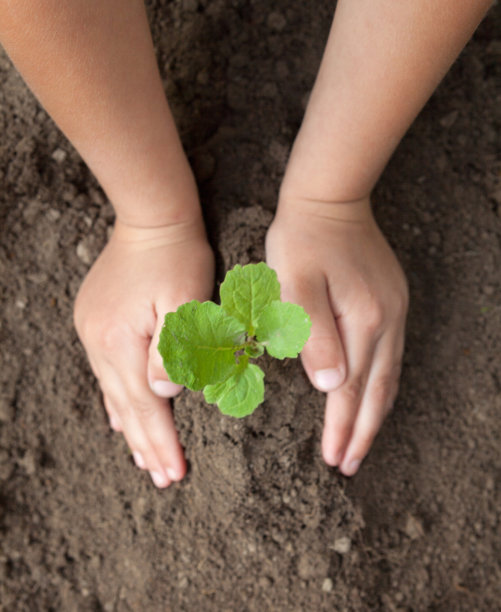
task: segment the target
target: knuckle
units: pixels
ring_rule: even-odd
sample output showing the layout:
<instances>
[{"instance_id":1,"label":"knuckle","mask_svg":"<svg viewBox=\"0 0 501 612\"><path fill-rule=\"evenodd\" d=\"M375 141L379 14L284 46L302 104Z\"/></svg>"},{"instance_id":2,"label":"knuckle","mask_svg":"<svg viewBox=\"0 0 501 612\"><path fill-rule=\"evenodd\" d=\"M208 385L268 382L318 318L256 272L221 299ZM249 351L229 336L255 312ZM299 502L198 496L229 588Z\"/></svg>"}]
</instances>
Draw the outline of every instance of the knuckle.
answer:
<instances>
[{"instance_id":1,"label":"knuckle","mask_svg":"<svg viewBox=\"0 0 501 612\"><path fill-rule=\"evenodd\" d=\"M91 332L92 336L97 343L99 343L105 353L115 353L122 348L124 340L124 330L121 325L114 322L107 324L104 322L92 327Z\"/></svg>"},{"instance_id":2,"label":"knuckle","mask_svg":"<svg viewBox=\"0 0 501 612\"><path fill-rule=\"evenodd\" d=\"M379 405L379 404L386 405L387 401L391 394L392 389L395 383L393 375L387 375L385 376L381 376L375 380L373 384L372 383L371 395L373 402Z\"/></svg>"},{"instance_id":3,"label":"knuckle","mask_svg":"<svg viewBox=\"0 0 501 612\"><path fill-rule=\"evenodd\" d=\"M111 417L113 413L117 416L119 420L122 425L126 425L128 421L129 413L130 412L127 407L121 404L116 404L113 408L113 412L107 411L109 416Z\"/></svg>"},{"instance_id":4,"label":"knuckle","mask_svg":"<svg viewBox=\"0 0 501 612\"><path fill-rule=\"evenodd\" d=\"M158 406L155 401L153 401L142 392L139 390L134 390L129 394L129 398L132 409L141 421L149 418L155 414L158 410Z\"/></svg>"},{"instance_id":5,"label":"knuckle","mask_svg":"<svg viewBox=\"0 0 501 612\"><path fill-rule=\"evenodd\" d=\"M346 383L342 389L342 392L345 398L351 403L358 400L361 395L363 387L363 382L361 376L353 378Z\"/></svg>"},{"instance_id":6,"label":"knuckle","mask_svg":"<svg viewBox=\"0 0 501 612\"><path fill-rule=\"evenodd\" d=\"M382 303L374 297L371 297L368 303L361 310L359 314L362 324L366 331L372 333L376 333L381 330L383 324L385 319L385 310Z\"/></svg>"},{"instance_id":7,"label":"knuckle","mask_svg":"<svg viewBox=\"0 0 501 612\"><path fill-rule=\"evenodd\" d=\"M157 410L156 406L155 406L150 403L143 400L144 401L134 402L133 408L140 420L148 419L155 414Z\"/></svg>"},{"instance_id":8,"label":"knuckle","mask_svg":"<svg viewBox=\"0 0 501 612\"><path fill-rule=\"evenodd\" d=\"M121 421L127 421L127 419L129 411L127 407L127 406L120 402L116 402L113 406L113 410ZM108 413L111 414L110 410L108 410Z\"/></svg>"},{"instance_id":9,"label":"knuckle","mask_svg":"<svg viewBox=\"0 0 501 612\"><path fill-rule=\"evenodd\" d=\"M112 354L118 351L131 340L133 335L130 327L126 322L115 313L112 317L106 316L102 313L99 314L87 312L82 312L75 306L73 319L78 334L84 345L99 348L101 352Z\"/></svg>"},{"instance_id":10,"label":"knuckle","mask_svg":"<svg viewBox=\"0 0 501 612\"><path fill-rule=\"evenodd\" d=\"M366 314L365 325L366 329L371 332L375 333L381 330L384 320L384 312L383 308L379 305L373 304Z\"/></svg>"}]
</instances>

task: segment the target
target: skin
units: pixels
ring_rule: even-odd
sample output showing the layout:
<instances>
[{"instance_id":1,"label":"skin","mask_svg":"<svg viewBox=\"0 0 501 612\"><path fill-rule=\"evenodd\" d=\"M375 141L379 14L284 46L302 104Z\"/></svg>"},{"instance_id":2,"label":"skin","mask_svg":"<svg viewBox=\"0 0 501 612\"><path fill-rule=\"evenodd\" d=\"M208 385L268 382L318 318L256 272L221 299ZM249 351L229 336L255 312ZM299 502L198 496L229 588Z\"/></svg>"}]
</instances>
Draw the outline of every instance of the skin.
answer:
<instances>
[{"instance_id":1,"label":"skin","mask_svg":"<svg viewBox=\"0 0 501 612\"><path fill-rule=\"evenodd\" d=\"M322 447L324 459L348 476L356 473L397 393L408 297L405 279L397 260L372 217L369 195L393 150L491 4L484 0L441 0L340 0L317 80L282 183L276 217L267 235L267 260L278 271L284 298L302 304L312 317L312 334L302 354L304 367L314 386L328 393ZM80 153L103 186L118 215L112 237L86 277L75 303L75 324L101 386L111 426L125 436L139 468L148 470L156 486L164 487L184 476L187 468L167 400L180 390L168 381L156 350L163 315L188 299L209 299L213 288L213 256L205 236L196 187L163 92L143 4L138 0L74 0L62 4L56 0L0 0L0 40L33 91Z\"/></svg>"},{"instance_id":2,"label":"skin","mask_svg":"<svg viewBox=\"0 0 501 612\"><path fill-rule=\"evenodd\" d=\"M213 255L206 238L196 186L162 88L143 3L139 0L74 0L62 3L57 0L0 0L0 40L24 78L95 174L117 211L113 236L87 275L75 303L75 325L101 387L111 426L124 434L138 467L149 470L154 483L161 488L183 478L187 466L178 440L168 400L181 389L168 381L156 348L164 314L190 299L209 300L213 291Z\"/></svg>"},{"instance_id":3,"label":"skin","mask_svg":"<svg viewBox=\"0 0 501 612\"><path fill-rule=\"evenodd\" d=\"M377 0L339 0L324 55L300 131L296 138L280 192L277 214L267 236L267 260L277 271L286 299L300 303L312 317L312 334L301 356L311 383L327 395L322 451L325 461L350 476L357 472L396 396L401 366L408 293L403 271L374 220L370 207L370 193L399 141L476 28L491 3L485 0L468 0L459 4L454 0Z\"/></svg>"}]
</instances>

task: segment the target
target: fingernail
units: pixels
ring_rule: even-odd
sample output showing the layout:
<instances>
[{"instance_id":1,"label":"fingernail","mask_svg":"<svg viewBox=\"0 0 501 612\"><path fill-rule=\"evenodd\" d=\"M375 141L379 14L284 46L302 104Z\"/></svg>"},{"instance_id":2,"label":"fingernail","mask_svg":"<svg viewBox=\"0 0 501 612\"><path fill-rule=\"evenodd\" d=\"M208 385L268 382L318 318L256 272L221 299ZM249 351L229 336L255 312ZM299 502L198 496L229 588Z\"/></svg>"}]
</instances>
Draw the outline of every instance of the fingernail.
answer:
<instances>
[{"instance_id":1,"label":"fingernail","mask_svg":"<svg viewBox=\"0 0 501 612\"><path fill-rule=\"evenodd\" d=\"M167 469L166 467L166 472L169 479L175 481L179 480L179 476L177 472L177 471L172 468L168 467Z\"/></svg>"},{"instance_id":2,"label":"fingernail","mask_svg":"<svg viewBox=\"0 0 501 612\"><path fill-rule=\"evenodd\" d=\"M152 382L150 386L152 390L157 396L162 397L172 397L178 394L183 387L180 385L175 384L169 381L157 380Z\"/></svg>"},{"instance_id":3,"label":"fingernail","mask_svg":"<svg viewBox=\"0 0 501 612\"><path fill-rule=\"evenodd\" d=\"M351 476L355 474L358 470L361 463L361 461L359 460L351 460L353 461L349 462L346 466L341 468L342 473L347 476Z\"/></svg>"},{"instance_id":4,"label":"fingernail","mask_svg":"<svg viewBox=\"0 0 501 612\"><path fill-rule=\"evenodd\" d=\"M326 392L335 390L342 382L344 377L343 371L339 368L325 369L316 371L314 375L316 384L318 388L322 391Z\"/></svg>"},{"instance_id":5,"label":"fingernail","mask_svg":"<svg viewBox=\"0 0 501 612\"><path fill-rule=\"evenodd\" d=\"M342 456L342 452L340 451L336 453L332 451L324 451L323 456L325 461L329 466L334 467L338 466L341 460Z\"/></svg>"},{"instance_id":6,"label":"fingernail","mask_svg":"<svg viewBox=\"0 0 501 612\"><path fill-rule=\"evenodd\" d=\"M333 466L337 466L339 465L341 461L342 454L340 451L333 456L333 459L331 465Z\"/></svg>"},{"instance_id":7,"label":"fingernail","mask_svg":"<svg viewBox=\"0 0 501 612\"><path fill-rule=\"evenodd\" d=\"M134 451L133 454L133 458L136 465L138 467L141 469L145 469L145 463L142 455L138 451Z\"/></svg>"},{"instance_id":8,"label":"fingernail","mask_svg":"<svg viewBox=\"0 0 501 612\"><path fill-rule=\"evenodd\" d=\"M110 426L113 430L118 431L120 430L120 424L116 417L114 416L110 416L109 420L110 424Z\"/></svg>"},{"instance_id":9,"label":"fingernail","mask_svg":"<svg viewBox=\"0 0 501 612\"><path fill-rule=\"evenodd\" d=\"M167 486L168 482L168 481L167 477L163 474L159 472L155 471L150 471L150 475L155 485L160 488Z\"/></svg>"}]
</instances>

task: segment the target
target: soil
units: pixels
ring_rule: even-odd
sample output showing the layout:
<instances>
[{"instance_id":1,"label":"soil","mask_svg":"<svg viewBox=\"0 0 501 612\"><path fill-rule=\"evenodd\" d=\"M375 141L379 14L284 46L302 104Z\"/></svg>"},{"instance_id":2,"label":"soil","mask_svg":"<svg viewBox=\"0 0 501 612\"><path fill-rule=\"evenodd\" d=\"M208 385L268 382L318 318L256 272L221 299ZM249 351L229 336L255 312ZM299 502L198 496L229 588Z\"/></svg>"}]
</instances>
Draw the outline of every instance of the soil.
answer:
<instances>
[{"instance_id":1,"label":"soil","mask_svg":"<svg viewBox=\"0 0 501 612\"><path fill-rule=\"evenodd\" d=\"M72 306L79 284L106 240L114 219L112 209L90 172L25 86L5 55L0 54L0 268L1 272L0 465L0 609L6 611L235 611L278 610L492 611L501 609L501 141L501 10L497 2L399 147L374 194L375 214L406 270L412 291L407 345L400 397L357 477L348 480L322 463L319 444L325 398L310 387L298 361L267 363L266 403L244 422L222 416L198 394L183 392L175 402L175 417L190 466L187 479L163 492L155 489L147 476L134 467L123 439L108 428L98 388L72 326ZM147 3L162 76L199 183L212 242L218 254L218 279L234 264L262 260L264 233L271 219L284 166L318 66L334 6L332 1L290 3L283 0L154 0Z\"/></svg>"}]
</instances>

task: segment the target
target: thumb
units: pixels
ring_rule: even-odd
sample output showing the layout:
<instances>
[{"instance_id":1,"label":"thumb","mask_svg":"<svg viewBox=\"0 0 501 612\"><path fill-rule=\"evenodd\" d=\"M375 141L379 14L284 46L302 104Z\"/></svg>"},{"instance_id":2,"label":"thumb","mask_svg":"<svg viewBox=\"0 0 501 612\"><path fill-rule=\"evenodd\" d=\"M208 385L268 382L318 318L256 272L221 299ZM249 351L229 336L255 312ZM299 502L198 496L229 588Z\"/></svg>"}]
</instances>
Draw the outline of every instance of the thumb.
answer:
<instances>
[{"instance_id":1,"label":"thumb","mask_svg":"<svg viewBox=\"0 0 501 612\"><path fill-rule=\"evenodd\" d=\"M323 278L317 282L311 281L301 284L297 290L289 290L284 282L283 300L290 301L300 304L310 316L312 324L310 337L301 353L302 362L306 372L313 386L319 390L325 392L333 391L343 383L346 377L346 361L342 344L329 298L325 282Z\"/></svg>"},{"instance_id":2,"label":"thumb","mask_svg":"<svg viewBox=\"0 0 501 612\"><path fill-rule=\"evenodd\" d=\"M152 337L149 349L147 374L149 385L152 390L157 396L167 398L176 396L183 388L183 386L170 382L167 373L164 368L162 358L158 350L158 346L160 334L163 324L163 313L157 317L156 327Z\"/></svg>"}]
</instances>

